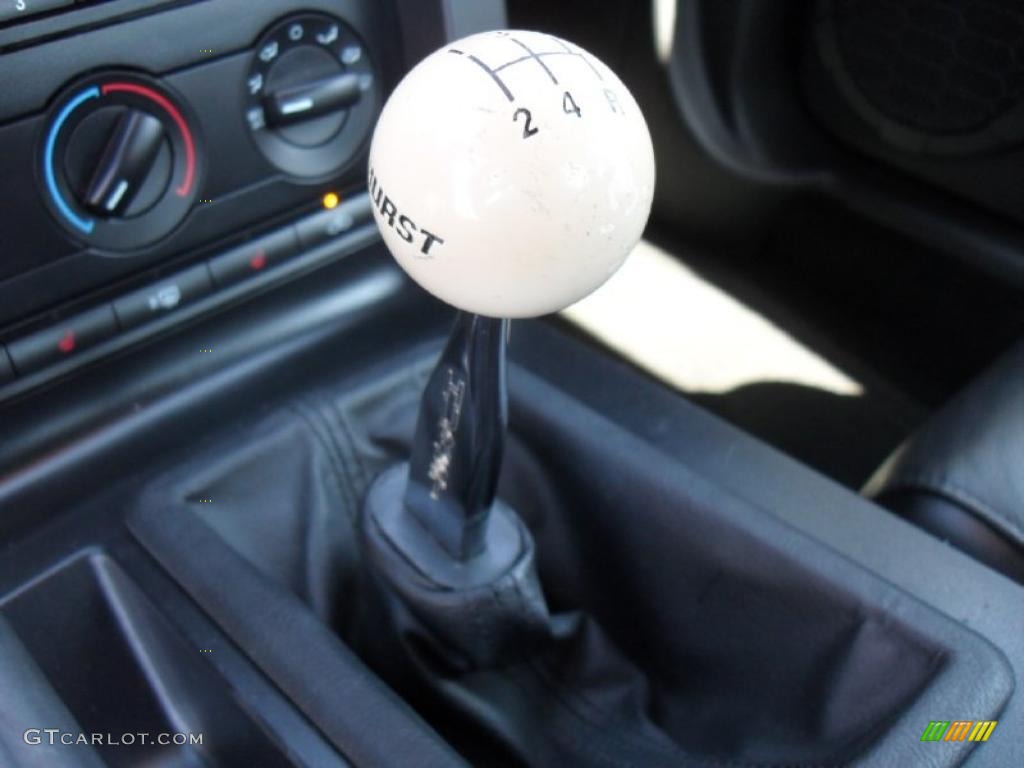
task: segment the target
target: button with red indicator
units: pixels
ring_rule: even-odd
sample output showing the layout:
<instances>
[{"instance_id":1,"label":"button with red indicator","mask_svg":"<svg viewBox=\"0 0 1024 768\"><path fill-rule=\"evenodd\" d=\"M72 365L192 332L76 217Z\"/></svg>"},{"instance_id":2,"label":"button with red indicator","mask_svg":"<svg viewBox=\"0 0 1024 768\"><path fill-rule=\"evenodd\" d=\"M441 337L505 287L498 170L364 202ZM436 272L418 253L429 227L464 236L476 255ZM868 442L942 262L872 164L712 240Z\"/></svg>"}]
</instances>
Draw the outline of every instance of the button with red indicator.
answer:
<instances>
[{"instance_id":1,"label":"button with red indicator","mask_svg":"<svg viewBox=\"0 0 1024 768\"><path fill-rule=\"evenodd\" d=\"M108 305L102 305L8 344L8 352L19 375L26 375L77 354L115 335L118 329L113 309Z\"/></svg>"},{"instance_id":2,"label":"button with red indicator","mask_svg":"<svg viewBox=\"0 0 1024 768\"><path fill-rule=\"evenodd\" d=\"M234 249L211 260L209 266L215 282L219 286L226 286L264 272L293 254L297 248L297 239L292 228L288 227Z\"/></svg>"}]
</instances>

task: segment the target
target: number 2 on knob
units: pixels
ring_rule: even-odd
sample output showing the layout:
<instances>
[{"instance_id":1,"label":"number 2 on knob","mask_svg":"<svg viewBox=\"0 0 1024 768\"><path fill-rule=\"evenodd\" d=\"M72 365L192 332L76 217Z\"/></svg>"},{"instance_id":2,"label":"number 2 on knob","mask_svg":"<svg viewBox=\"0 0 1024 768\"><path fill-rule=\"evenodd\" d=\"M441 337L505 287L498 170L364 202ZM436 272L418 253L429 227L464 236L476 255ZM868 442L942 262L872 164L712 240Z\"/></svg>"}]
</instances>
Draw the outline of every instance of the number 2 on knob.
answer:
<instances>
[{"instance_id":1,"label":"number 2 on knob","mask_svg":"<svg viewBox=\"0 0 1024 768\"><path fill-rule=\"evenodd\" d=\"M524 114L523 139L527 139L537 133L539 129L532 126L532 116L530 111L525 108L518 108L513 115L513 122L517 122L520 114Z\"/></svg>"}]
</instances>

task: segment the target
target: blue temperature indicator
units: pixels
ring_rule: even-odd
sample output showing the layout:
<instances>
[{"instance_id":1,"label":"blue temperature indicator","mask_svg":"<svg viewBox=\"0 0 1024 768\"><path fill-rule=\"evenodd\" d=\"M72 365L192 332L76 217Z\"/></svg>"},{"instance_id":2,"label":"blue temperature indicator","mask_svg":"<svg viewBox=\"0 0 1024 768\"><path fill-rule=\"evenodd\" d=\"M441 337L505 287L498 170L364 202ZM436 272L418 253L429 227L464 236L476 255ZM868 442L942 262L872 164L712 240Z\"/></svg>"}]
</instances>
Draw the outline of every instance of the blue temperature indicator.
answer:
<instances>
[{"instance_id":1,"label":"blue temperature indicator","mask_svg":"<svg viewBox=\"0 0 1024 768\"><path fill-rule=\"evenodd\" d=\"M98 87L93 86L74 97L61 111L51 126L47 139L44 156L44 170L45 180L50 194L60 212L77 228L87 234L91 233L95 225L95 221L91 219L85 219L77 215L66 202L57 187L54 169L54 158L56 142L62 127L72 112L87 100L100 97L100 92Z\"/></svg>"}]
</instances>

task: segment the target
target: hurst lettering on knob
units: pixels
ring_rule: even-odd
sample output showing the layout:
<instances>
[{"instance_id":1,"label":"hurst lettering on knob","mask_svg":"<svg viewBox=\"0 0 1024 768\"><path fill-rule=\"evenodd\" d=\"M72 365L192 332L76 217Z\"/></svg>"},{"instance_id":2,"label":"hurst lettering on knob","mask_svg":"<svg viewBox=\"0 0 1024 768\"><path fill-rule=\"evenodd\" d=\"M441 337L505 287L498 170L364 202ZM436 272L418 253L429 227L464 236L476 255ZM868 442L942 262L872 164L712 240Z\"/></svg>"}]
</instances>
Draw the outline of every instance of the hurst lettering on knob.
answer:
<instances>
[{"instance_id":1,"label":"hurst lettering on knob","mask_svg":"<svg viewBox=\"0 0 1024 768\"><path fill-rule=\"evenodd\" d=\"M405 243L417 245L422 258L428 258L433 255L432 248L436 245L444 245L444 239L425 228L418 225L408 216L399 211L395 202L385 192L371 165L369 172L369 192L374 205L374 211L379 225L385 225L396 232Z\"/></svg>"},{"instance_id":2,"label":"hurst lettering on knob","mask_svg":"<svg viewBox=\"0 0 1024 768\"><path fill-rule=\"evenodd\" d=\"M549 35L524 30L481 33L446 45L413 68L393 91L378 120L370 152L370 182L377 222L385 243L401 267L426 290L462 310L490 317L529 317L558 311L591 293L617 270L641 236L650 211L654 186L653 148L644 118L625 85L598 58L570 43Z\"/></svg>"}]
</instances>

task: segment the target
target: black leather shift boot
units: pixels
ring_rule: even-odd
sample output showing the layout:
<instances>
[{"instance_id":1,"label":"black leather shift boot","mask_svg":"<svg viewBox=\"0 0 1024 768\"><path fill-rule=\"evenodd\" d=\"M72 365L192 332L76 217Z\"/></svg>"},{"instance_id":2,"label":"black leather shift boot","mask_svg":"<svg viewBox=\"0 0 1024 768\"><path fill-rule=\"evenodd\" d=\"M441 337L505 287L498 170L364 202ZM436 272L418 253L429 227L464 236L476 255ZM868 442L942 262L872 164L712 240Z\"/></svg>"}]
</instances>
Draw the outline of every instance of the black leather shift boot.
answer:
<instances>
[{"instance_id":1,"label":"black leather shift boot","mask_svg":"<svg viewBox=\"0 0 1024 768\"><path fill-rule=\"evenodd\" d=\"M141 504L158 510L145 519L153 526L188 513L268 579L290 588L392 688L474 765L606 766L839 766L869 751L899 765L909 736L892 728L903 711L936 682L955 653L976 659L977 717L993 716L1003 700L1005 670L983 642L759 509L746 504L540 380L512 368L512 426L498 496L521 516L521 556L510 560L509 578L498 590L425 582L388 542L385 529L360 522L360 508L374 478L406 457L429 359L392 376L378 374L304 398L223 442L205 447L153 487ZM173 536L163 557L173 563Z\"/></svg>"}]
</instances>

